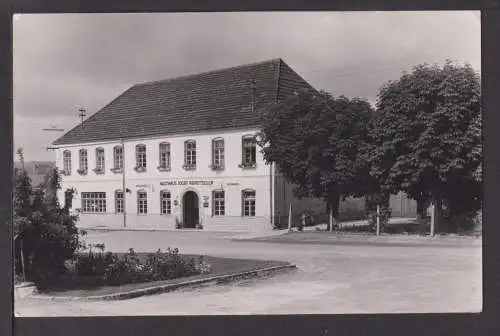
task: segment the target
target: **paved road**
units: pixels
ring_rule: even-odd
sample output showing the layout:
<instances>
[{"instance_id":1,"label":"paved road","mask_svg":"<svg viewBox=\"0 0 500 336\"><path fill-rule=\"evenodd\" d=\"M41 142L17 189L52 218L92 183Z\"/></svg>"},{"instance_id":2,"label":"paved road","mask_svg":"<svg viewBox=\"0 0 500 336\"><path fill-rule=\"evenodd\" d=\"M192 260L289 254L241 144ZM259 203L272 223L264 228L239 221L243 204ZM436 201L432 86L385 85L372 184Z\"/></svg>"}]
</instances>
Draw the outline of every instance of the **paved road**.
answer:
<instances>
[{"instance_id":1,"label":"paved road","mask_svg":"<svg viewBox=\"0 0 500 336\"><path fill-rule=\"evenodd\" d=\"M89 236L89 241L105 242L107 250L124 251L133 246L136 251L153 251L158 248L175 247L186 253L202 253L218 256L282 260L289 261L298 265L298 270L268 279L252 280L226 285L181 291L123 301L101 302L52 302L29 299L15 301L15 311L21 316L167 315L202 314L297 314L388 313L469 312L481 311L482 304L481 247L432 247L349 245L312 245L236 242L222 238L228 234L197 232L128 232L94 233Z\"/></svg>"}]
</instances>

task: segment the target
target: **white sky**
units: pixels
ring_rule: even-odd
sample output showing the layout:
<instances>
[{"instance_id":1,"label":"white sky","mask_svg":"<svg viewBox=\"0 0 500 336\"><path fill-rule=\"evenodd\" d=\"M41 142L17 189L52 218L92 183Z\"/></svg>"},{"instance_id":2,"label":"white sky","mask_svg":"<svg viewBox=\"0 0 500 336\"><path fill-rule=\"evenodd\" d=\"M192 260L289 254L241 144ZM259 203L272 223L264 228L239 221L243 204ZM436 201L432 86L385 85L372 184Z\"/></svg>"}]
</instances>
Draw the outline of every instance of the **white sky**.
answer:
<instances>
[{"instance_id":1,"label":"white sky","mask_svg":"<svg viewBox=\"0 0 500 336\"><path fill-rule=\"evenodd\" d=\"M103 14L15 15L14 24L14 147L24 146L26 160L52 160L54 155L44 149L61 133L41 131L45 127L56 126L68 130L79 122L78 109L84 106L91 115L133 84L281 57L296 71L318 89L324 89L336 96L341 95L365 97L374 103L378 88L388 80L397 79L402 71L420 63L443 63L447 58L471 65L480 71L480 23L479 12L294 12L242 13Z\"/></svg>"}]
</instances>

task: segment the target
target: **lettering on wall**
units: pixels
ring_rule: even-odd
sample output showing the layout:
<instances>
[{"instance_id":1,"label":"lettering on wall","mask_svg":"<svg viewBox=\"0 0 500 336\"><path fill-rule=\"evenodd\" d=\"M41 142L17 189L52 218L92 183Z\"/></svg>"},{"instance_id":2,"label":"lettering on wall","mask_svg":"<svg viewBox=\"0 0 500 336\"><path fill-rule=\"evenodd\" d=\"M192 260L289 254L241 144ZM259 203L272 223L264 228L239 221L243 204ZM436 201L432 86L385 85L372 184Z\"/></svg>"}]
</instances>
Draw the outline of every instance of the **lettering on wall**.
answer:
<instances>
[{"instance_id":1,"label":"lettering on wall","mask_svg":"<svg viewBox=\"0 0 500 336\"><path fill-rule=\"evenodd\" d=\"M161 180L160 185L164 186L169 185L167 186L186 185L213 185L215 181L207 180L173 180L171 181L162 181Z\"/></svg>"}]
</instances>

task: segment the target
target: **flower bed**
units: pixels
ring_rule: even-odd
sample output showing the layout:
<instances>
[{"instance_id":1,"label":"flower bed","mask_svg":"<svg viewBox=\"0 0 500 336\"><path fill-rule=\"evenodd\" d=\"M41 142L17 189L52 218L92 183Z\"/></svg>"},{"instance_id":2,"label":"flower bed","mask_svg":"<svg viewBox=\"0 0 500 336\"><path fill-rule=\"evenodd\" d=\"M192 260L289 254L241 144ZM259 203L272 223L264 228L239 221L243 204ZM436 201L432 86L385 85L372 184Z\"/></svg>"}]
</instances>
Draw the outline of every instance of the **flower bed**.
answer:
<instances>
[{"instance_id":1,"label":"flower bed","mask_svg":"<svg viewBox=\"0 0 500 336\"><path fill-rule=\"evenodd\" d=\"M68 290L80 288L92 288L104 286L118 286L133 283L141 283L173 279L201 274L210 273L211 266L200 257L189 257L180 255L178 249L168 249L164 251L159 251L145 255L139 255L131 248L127 254L119 254L89 251L85 253L77 254L73 259L66 262L66 271L44 283L36 284L39 292L47 292L56 290Z\"/></svg>"},{"instance_id":2,"label":"flower bed","mask_svg":"<svg viewBox=\"0 0 500 336\"><path fill-rule=\"evenodd\" d=\"M45 296L59 298L78 297L82 298L109 295L140 290L155 287L155 288L167 285L176 285L185 282L194 281L217 277L233 275L276 267L286 267L291 265L288 262L265 260L237 259L208 256L203 256L202 260L210 266L210 273L202 273L166 280L130 283L126 283L119 286L106 284L96 285L91 278L79 277L77 281L72 282L72 287L54 287L42 293ZM149 253L137 253L136 256L142 262L147 261ZM182 258L199 260L200 256L188 255L183 255ZM118 256L123 257L123 254L115 254Z\"/></svg>"}]
</instances>

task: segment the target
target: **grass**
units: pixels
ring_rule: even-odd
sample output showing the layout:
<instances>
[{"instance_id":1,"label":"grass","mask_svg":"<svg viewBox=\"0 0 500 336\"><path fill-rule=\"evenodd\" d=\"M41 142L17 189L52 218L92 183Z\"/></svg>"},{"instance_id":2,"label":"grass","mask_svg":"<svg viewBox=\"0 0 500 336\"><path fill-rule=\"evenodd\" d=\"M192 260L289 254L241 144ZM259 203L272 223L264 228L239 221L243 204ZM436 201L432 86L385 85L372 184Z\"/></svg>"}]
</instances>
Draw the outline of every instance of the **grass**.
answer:
<instances>
[{"instance_id":1,"label":"grass","mask_svg":"<svg viewBox=\"0 0 500 336\"><path fill-rule=\"evenodd\" d=\"M204 260L211 265L211 269L210 273L203 274L160 281L138 283L134 283L118 286L106 286L94 288L62 290L43 292L51 296L64 296L83 297L107 295L136 290L152 287L171 284L178 284L190 280L197 280L212 277L252 271L265 268L286 265L289 263L285 262L261 260L239 259L223 258L208 256L203 256ZM146 259L149 253L136 253L141 261ZM182 255L185 257L200 257L193 255Z\"/></svg>"},{"instance_id":2,"label":"grass","mask_svg":"<svg viewBox=\"0 0 500 336\"><path fill-rule=\"evenodd\" d=\"M428 237L418 236L409 236L388 234L384 234L377 236L372 233L346 233L318 231L314 232L295 232L287 233L278 236L262 237L245 240L247 241L292 244L307 244L330 245L365 245L378 246L423 247L440 246L451 247L474 246L480 246L481 239L465 239L457 237L436 236L434 239L428 239Z\"/></svg>"}]
</instances>

